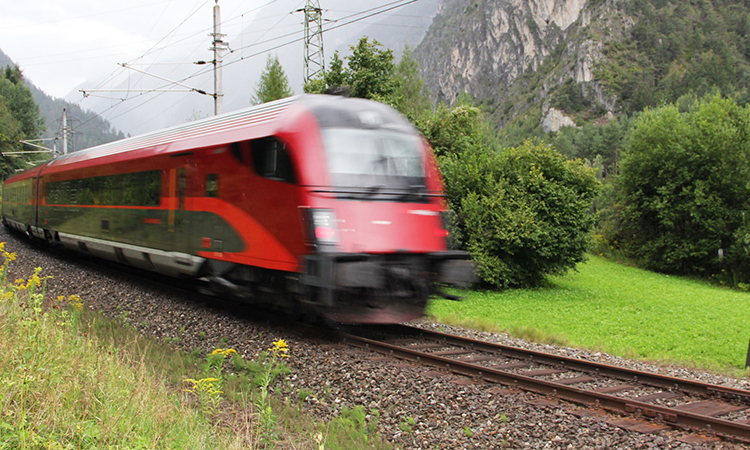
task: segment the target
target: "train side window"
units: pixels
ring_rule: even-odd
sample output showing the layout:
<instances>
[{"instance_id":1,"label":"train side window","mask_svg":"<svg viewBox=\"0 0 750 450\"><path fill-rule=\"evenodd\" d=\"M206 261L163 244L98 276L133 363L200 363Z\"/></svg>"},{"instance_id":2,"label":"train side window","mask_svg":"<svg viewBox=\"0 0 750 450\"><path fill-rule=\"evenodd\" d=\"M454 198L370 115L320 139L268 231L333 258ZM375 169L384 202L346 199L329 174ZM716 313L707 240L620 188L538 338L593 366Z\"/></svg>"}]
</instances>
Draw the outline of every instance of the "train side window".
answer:
<instances>
[{"instance_id":1,"label":"train side window","mask_svg":"<svg viewBox=\"0 0 750 450\"><path fill-rule=\"evenodd\" d=\"M48 204L89 205L146 206L158 206L160 202L161 184L161 171L155 169L154 171L140 172L46 183L45 199Z\"/></svg>"},{"instance_id":2,"label":"train side window","mask_svg":"<svg viewBox=\"0 0 750 450\"><path fill-rule=\"evenodd\" d=\"M250 141L251 150L254 170L259 175L269 179L291 183L295 183L295 179L294 172L289 154L284 143L274 137L268 137Z\"/></svg>"},{"instance_id":3,"label":"train side window","mask_svg":"<svg viewBox=\"0 0 750 450\"><path fill-rule=\"evenodd\" d=\"M205 197L219 197L219 178L218 174L206 174L205 191Z\"/></svg>"},{"instance_id":4,"label":"train side window","mask_svg":"<svg viewBox=\"0 0 750 450\"><path fill-rule=\"evenodd\" d=\"M251 163L251 159L248 140L243 142L235 142L230 145L230 151L234 158L238 160L241 164L249 167Z\"/></svg>"}]
</instances>

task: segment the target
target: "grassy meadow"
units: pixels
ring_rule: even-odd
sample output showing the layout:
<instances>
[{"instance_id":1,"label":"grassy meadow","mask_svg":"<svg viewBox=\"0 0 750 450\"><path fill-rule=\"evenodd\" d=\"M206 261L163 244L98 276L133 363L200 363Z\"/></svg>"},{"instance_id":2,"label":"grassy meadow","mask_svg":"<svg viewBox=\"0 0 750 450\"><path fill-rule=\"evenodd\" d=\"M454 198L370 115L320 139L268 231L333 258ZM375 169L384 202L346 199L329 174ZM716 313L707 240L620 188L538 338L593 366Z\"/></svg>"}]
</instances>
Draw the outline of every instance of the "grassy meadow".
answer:
<instances>
[{"instance_id":1,"label":"grassy meadow","mask_svg":"<svg viewBox=\"0 0 750 450\"><path fill-rule=\"evenodd\" d=\"M750 337L750 293L710 285L700 281L658 274L612 262L592 255L587 262L578 265L577 272L551 278L545 287L535 289L496 291L461 291L462 301L434 300L427 311L434 320L492 331L506 331L513 335L539 341L603 351L619 356L686 365L738 376L743 374Z\"/></svg>"}]
</instances>

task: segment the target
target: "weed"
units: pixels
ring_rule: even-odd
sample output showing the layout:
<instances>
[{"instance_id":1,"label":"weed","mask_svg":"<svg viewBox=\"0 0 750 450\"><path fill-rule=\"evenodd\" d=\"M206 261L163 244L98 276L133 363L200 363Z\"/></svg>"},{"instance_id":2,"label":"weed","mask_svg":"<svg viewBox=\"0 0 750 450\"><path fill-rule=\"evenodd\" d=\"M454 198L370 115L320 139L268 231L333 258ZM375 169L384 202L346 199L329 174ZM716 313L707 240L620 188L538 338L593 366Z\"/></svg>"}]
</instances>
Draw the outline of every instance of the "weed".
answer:
<instances>
[{"instance_id":1,"label":"weed","mask_svg":"<svg viewBox=\"0 0 750 450\"><path fill-rule=\"evenodd\" d=\"M197 399L204 418L210 421L215 425L219 424L218 413L218 409L223 400L223 391L221 390L224 383L224 379L223 372L225 359L237 354L236 350L228 348L226 349L218 348L206 357L206 369L207 377L196 379L189 378L182 380L192 386L184 390L195 395Z\"/></svg>"},{"instance_id":2,"label":"weed","mask_svg":"<svg viewBox=\"0 0 750 450\"><path fill-rule=\"evenodd\" d=\"M225 365L225 360L232 357L232 355L237 355L236 350L229 348L224 349L222 348L216 348L212 353L207 356L208 371L216 377L220 377Z\"/></svg>"},{"instance_id":3,"label":"weed","mask_svg":"<svg viewBox=\"0 0 750 450\"><path fill-rule=\"evenodd\" d=\"M258 385L260 388L260 393L255 403L258 410L259 425L258 429L259 437L268 442L274 438L273 427L276 421L276 417L271 406L269 396L270 386L282 371L288 373L288 369L282 360L289 357L289 348L284 339L278 339L264 354L264 360L263 369L258 378Z\"/></svg>"},{"instance_id":4,"label":"weed","mask_svg":"<svg viewBox=\"0 0 750 450\"><path fill-rule=\"evenodd\" d=\"M297 394L298 399L302 402L305 402L307 398L313 395L313 391L309 389L300 389Z\"/></svg>"},{"instance_id":5,"label":"weed","mask_svg":"<svg viewBox=\"0 0 750 450\"><path fill-rule=\"evenodd\" d=\"M402 431L406 433L411 433L416 423L414 418L410 416L409 416L403 419L400 423L399 422L398 428Z\"/></svg>"},{"instance_id":6,"label":"weed","mask_svg":"<svg viewBox=\"0 0 750 450\"><path fill-rule=\"evenodd\" d=\"M324 386L323 391L323 399L322 397L321 403L326 404L329 402L330 394L331 394L331 390L330 386Z\"/></svg>"},{"instance_id":7,"label":"weed","mask_svg":"<svg viewBox=\"0 0 750 450\"><path fill-rule=\"evenodd\" d=\"M218 408L223 399L222 397L223 391L220 390L221 379L212 377L197 380L193 379L185 379L184 382L191 384L191 387L184 390L193 394L197 397L201 411L206 419L214 420L217 416Z\"/></svg>"},{"instance_id":8,"label":"weed","mask_svg":"<svg viewBox=\"0 0 750 450\"><path fill-rule=\"evenodd\" d=\"M339 414L331 423L330 430L330 434L337 436L340 439L344 439L361 445L359 446L367 446L374 436L378 426L379 418L379 412L376 410L372 411L370 415L367 415L363 406L360 405L353 408L344 407Z\"/></svg>"},{"instance_id":9,"label":"weed","mask_svg":"<svg viewBox=\"0 0 750 450\"><path fill-rule=\"evenodd\" d=\"M392 448L375 434L379 415L377 410L365 416L363 411L345 412L335 426L304 414L287 399L283 404L273 397L274 384L280 375L290 371L284 363L290 350L283 340L276 341L259 362L243 360L234 350L223 348L203 358L199 349L188 354L139 335L133 327L90 312L78 295L45 298L45 281L39 268L27 279L7 283L8 263L16 258L0 243L0 324L0 448L52 449L195 449L276 448L276 414L283 416L285 447L336 450L346 448ZM352 439L329 433L330 429L347 429L358 430ZM253 411L261 402L268 407ZM301 391L300 399L313 393ZM290 439L289 429L297 433ZM198 374L188 378L182 374Z\"/></svg>"},{"instance_id":10,"label":"weed","mask_svg":"<svg viewBox=\"0 0 750 450\"><path fill-rule=\"evenodd\" d=\"M463 430L464 435L469 438L473 437L473 432L470 427L464 427Z\"/></svg>"}]
</instances>

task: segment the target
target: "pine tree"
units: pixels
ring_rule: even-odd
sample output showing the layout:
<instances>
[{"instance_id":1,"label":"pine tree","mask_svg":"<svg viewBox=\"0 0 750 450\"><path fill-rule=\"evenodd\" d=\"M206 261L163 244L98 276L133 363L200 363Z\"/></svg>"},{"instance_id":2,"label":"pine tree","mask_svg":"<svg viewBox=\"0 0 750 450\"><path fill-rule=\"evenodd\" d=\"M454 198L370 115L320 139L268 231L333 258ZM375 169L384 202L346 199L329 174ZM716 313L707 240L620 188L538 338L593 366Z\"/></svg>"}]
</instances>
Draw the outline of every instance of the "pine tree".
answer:
<instances>
[{"instance_id":1,"label":"pine tree","mask_svg":"<svg viewBox=\"0 0 750 450\"><path fill-rule=\"evenodd\" d=\"M260 104L283 98L288 97L294 94L289 85L288 79L279 61L277 56L271 57L269 54L266 65L256 89L256 93L253 99L253 104Z\"/></svg>"}]
</instances>

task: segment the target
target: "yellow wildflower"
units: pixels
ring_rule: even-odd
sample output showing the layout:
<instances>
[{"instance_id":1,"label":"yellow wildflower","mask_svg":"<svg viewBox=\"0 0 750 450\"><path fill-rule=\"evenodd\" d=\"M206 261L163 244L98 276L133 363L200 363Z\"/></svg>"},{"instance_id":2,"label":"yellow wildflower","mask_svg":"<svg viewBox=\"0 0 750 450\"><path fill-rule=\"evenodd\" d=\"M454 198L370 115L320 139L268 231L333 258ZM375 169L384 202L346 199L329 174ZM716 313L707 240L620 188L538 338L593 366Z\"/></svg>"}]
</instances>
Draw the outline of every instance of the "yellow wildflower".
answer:
<instances>
[{"instance_id":1,"label":"yellow wildflower","mask_svg":"<svg viewBox=\"0 0 750 450\"><path fill-rule=\"evenodd\" d=\"M211 353L211 355L215 355L220 354L226 357L230 356L232 354L237 354L236 350L229 348L226 349L218 348Z\"/></svg>"},{"instance_id":2,"label":"yellow wildflower","mask_svg":"<svg viewBox=\"0 0 750 450\"><path fill-rule=\"evenodd\" d=\"M272 358L276 359L280 357L289 357L288 353L289 351L289 347L287 343L282 339L277 340L279 341L274 341L272 347L267 350L271 353Z\"/></svg>"}]
</instances>

